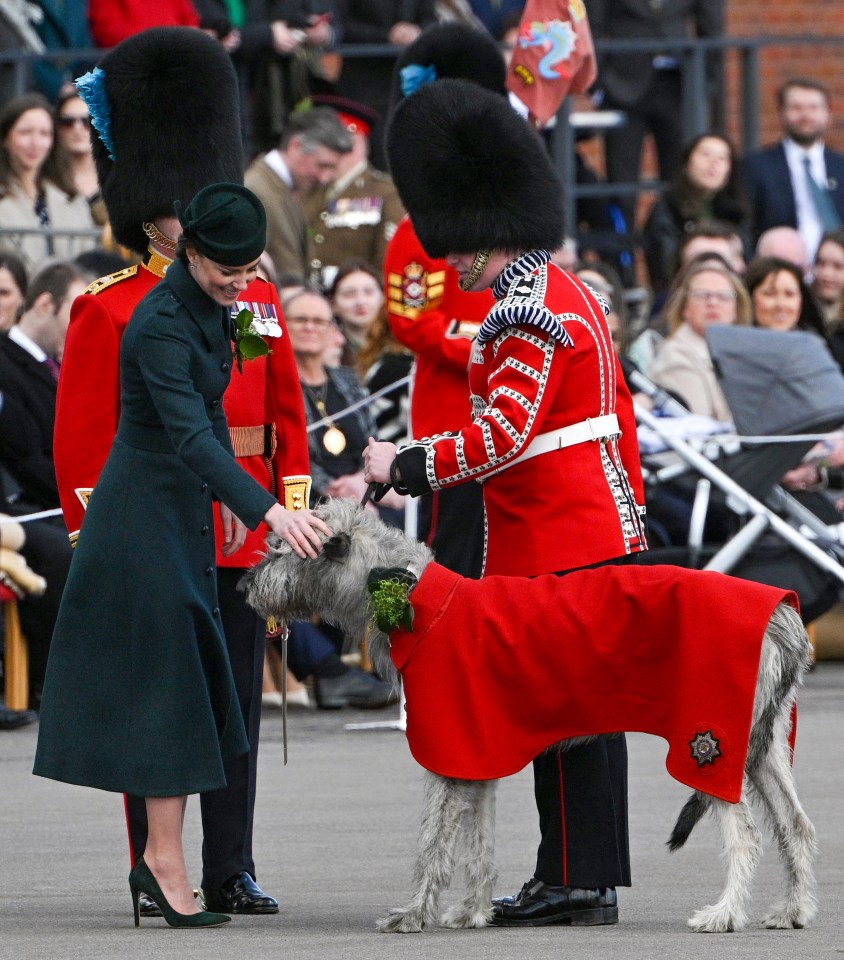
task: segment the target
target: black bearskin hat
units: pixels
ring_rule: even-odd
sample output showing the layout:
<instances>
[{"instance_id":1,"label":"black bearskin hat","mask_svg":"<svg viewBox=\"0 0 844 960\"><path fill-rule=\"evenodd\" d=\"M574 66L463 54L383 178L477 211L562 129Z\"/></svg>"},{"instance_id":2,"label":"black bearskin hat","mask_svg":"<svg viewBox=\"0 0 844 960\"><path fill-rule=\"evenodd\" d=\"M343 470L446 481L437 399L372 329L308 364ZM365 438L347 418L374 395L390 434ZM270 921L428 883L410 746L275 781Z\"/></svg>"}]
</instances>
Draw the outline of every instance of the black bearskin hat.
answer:
<instances>
[{"instance_id":1,"label":"black bearskin hat","mask_svg":"<svg viewBox=\"0 0 844 960\"><path fill-rule=\"evenodd\" d=\"M562 186L539 135L515 112L505 99L462 80L442 80L425 85L398 105L388 130L387 147L391 174L423 248L430 257L441 258L450 252L463 253L484 249L522 251L538 248L557 249L563 238Z\"/></svg>"},{"instance_id":2,"label":"black bearskin hat","mask_svg":"<svg viewBox=\"0 0 844 960\"><path fill-rule=\"evenodd\" d=\"M109 117L110 148L92 130L93 148L101 190L116 241L143 255L149 243L141 224L160 216L172 216L175 199L186 206L198 191L212 182L242 182L244 169L237 80L230 58L219 42L199 30L185 27L151 28L122 41L100 60Z\"/></svg>"},{"instance_id":3,"label":"black bearskin hat","mask_svg":"<svg viewBox=\"0 0 844 960\"><path fill-rule=\"evenodd\" d=\"M500 48L489 32L458 22L449 22L425 29L413 43L403 49L396 59L392 80L388 117L390 116L406 94L402 90L402 71L406 68L419 68L428 72L429 79L461 79L470 81L506 97L506 68Z\"/></svg>"}]
</instances>

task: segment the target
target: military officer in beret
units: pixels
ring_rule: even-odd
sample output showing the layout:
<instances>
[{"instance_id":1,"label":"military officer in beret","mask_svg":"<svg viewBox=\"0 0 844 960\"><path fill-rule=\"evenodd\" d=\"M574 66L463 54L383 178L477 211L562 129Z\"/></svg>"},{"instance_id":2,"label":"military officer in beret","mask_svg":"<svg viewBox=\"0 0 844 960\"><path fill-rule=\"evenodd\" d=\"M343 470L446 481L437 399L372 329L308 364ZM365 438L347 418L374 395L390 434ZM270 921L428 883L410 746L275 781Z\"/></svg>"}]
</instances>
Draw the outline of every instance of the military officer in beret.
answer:
<instances>
[{"instance_id":1,"label":"military officer in beret","mask_svg":"<svg viewBox=\"0 0 844 960\"><path fill-rule=\"evenodd\" d=\"M369 161L369 139L372 127L378 119L378 114L367 106L339 96L319 95L312 98L315 104L334 108L352 136L352 151L340 158L334 179L324 188L317 188L302 199L311 237L311 274L325 291L331 288L338 266L348 259L362 259L380 271L383 263L385 250L404 214L404 209L390 175L375 168Z\"/></svg>"}]
</instances>

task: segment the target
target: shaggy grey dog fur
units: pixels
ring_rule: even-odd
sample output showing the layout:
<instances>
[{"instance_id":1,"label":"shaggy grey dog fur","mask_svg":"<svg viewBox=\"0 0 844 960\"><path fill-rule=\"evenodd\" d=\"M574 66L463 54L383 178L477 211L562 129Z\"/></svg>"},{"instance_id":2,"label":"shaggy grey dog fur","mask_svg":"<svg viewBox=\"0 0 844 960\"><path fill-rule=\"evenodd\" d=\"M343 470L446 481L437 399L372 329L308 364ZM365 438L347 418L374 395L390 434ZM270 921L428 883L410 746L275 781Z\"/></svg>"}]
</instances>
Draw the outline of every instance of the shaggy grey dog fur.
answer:
<instances>
[{"instance_id":1,"label":"shaggy grey dog fur","mask_svg":"<svg viewBox=\"0 0 844 960\"><path fill-rule=\"evenodd\" d=\"M788 738L795 694L809 663L809 645L802 623L792 607L780 603L769 622L763 642L741 802L734 805L699 792L693 793L679 816L668 845L672 851L682 846L699 819L710 810L719 824L727 873L726 887L718 901L697 911L687 923L697 932L739 931L746 923L751 880L761 853L761 836L752 818L748 797L757 796L774 835L786 873L786 896L762 921L767 928L802 928L816 913L813 870L815 848L814 829L799 804L791 768ZM362 636L371 619L366 579L372 567L401 567L419 576L433 557L428 548L385 524L350 500L333 500L316 511L334 532L317 560L300 560L288 545L271 535L266 558L245 576L249 603L263 616L302 620L316 613L354 635ZM496 876L494 862L495 782L448 779L428 772L412 900L377 922L380 931L414 932L436 922L440 895L450 883L461 838L467 848L466 897L440 919L444 925L455 928L482 927L492 918L491 897ZM369 641L370 654L382 676L397 678L389 654L389 639L373 625Z\"/></svg>"}]
</instances>

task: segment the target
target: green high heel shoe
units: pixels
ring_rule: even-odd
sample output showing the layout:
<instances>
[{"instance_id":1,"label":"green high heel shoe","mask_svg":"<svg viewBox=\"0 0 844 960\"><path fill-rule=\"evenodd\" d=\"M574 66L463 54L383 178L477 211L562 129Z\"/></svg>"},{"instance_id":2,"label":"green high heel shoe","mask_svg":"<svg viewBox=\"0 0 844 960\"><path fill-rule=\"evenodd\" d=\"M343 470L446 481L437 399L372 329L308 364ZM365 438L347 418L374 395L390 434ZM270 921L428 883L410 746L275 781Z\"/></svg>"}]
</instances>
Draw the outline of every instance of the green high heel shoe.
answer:
<instances>
[{"instance_id":1,"label":"green high heel shoe","mask_svg":"<svg viewBox=\"0 0 844 960\"><path fill-rule=\"evenodd\" d=\"M143 892L153 899L161 910L162 915L169 926L181 928L201 928L215 926L230 922L232 918L226 914L204 911L193 914L180 914L171 907L150 869L141 857L136 863L129 876L129 883L133 901L135 928L140 926L139 896Z\"/></svg>"}]
</instances>

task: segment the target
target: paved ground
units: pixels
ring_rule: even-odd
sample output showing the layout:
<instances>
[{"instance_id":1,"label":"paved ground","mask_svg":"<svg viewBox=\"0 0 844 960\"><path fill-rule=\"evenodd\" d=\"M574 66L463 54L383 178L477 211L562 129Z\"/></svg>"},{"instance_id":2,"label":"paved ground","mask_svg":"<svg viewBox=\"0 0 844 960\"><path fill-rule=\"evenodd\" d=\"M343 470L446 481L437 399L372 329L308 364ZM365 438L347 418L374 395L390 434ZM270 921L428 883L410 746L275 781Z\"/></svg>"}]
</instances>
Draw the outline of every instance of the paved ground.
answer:
<instances>
[{"instance_id":1,"label":"paved ground","mask_svg":"<svg viewBox=\"0 0 844 960\"><path fill-rule=\"evenodd\" d=\"M670 856L663 845L687 791L665 774L663 742L643 735L630 736L630 809L634 887L620 892L621 923L613 928L445 931L409 936L375 934L372 921L387 908L405 902L408 890L421 798L421 772L410 757L401 732L347 732L344 722L373 718L352 712L299 712L291 717L290 761L283 767L280 715L265 712L256 829L259 880L284 903L279 917L238 918L227 928L204 931L174 931L155 920L133 929L120 799L116 796L40 780L30 775L36 729L0 733L0 960L171 960L211 957L396 960L484 960L557 957L584 960L698 960L797 960L844 957L844 663L821 663L809 677L802 699L795 769L802 800L817 829L821 847L817 869L822 907L818 920L806 931L772 932L754 926L742 934L699 936L686 930L685 918L719 893L722 876L714 828L708 820L698 828L685 850ZM514 892L530 874L536 838L530 779L525 772L502 783L499 794L498 860L501 892ZM772 846L767 843L751 913L757 918L780 893L781 875ZM199 863L198 804L189 803L187 837L192 865Z\"/></svg>"}]
</instances>

